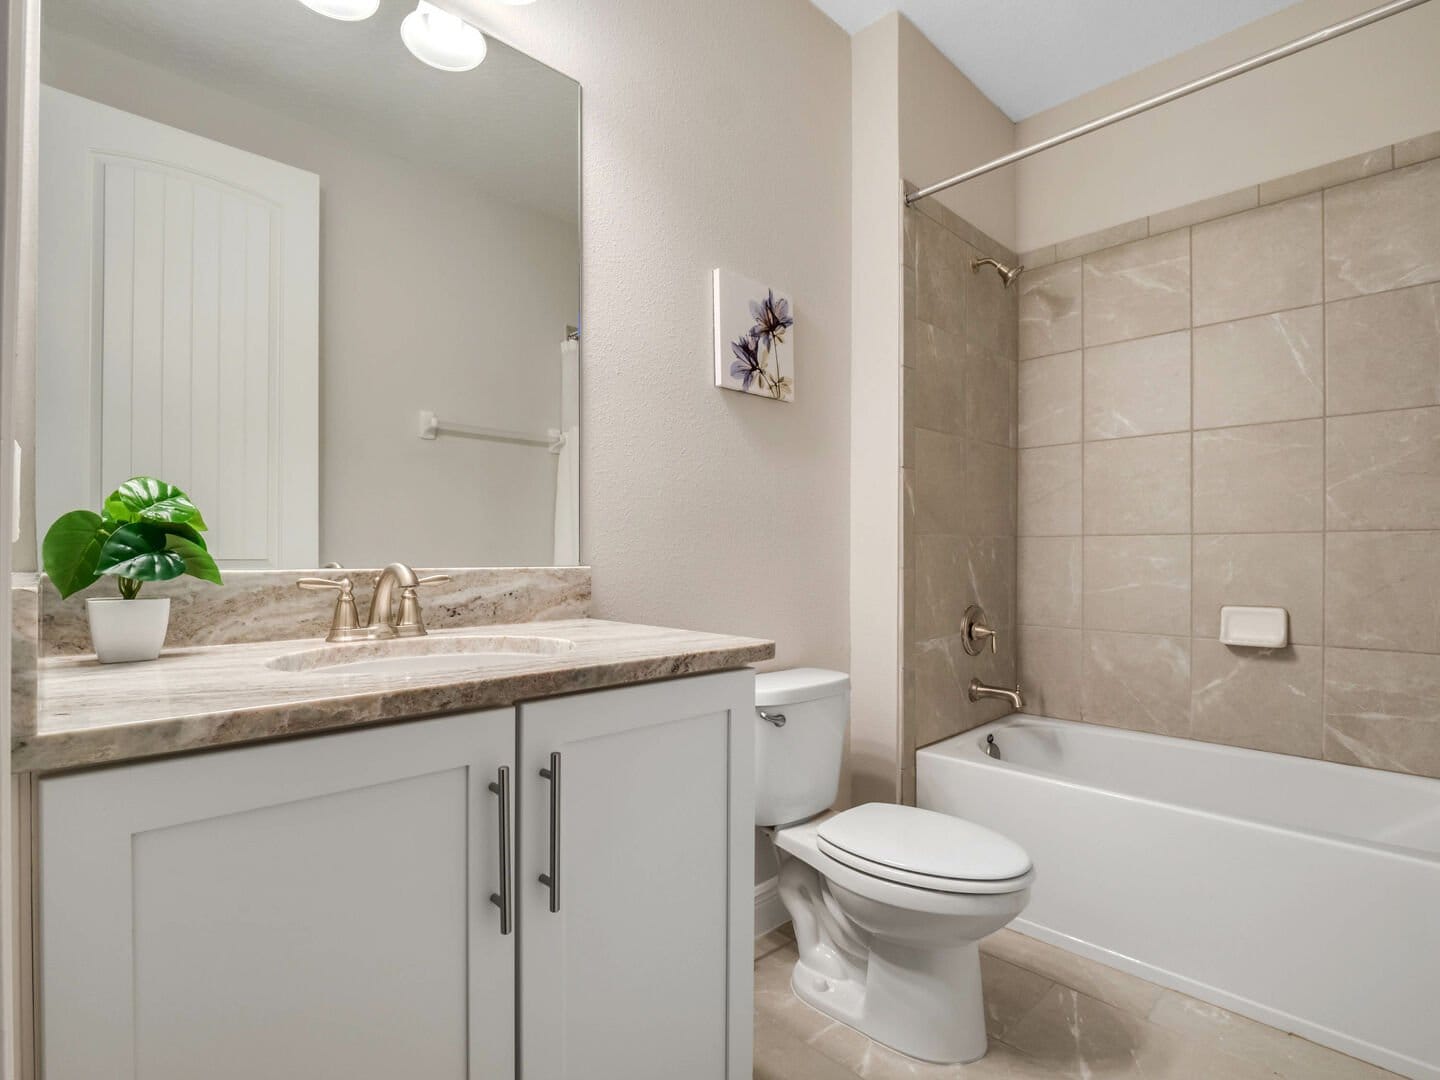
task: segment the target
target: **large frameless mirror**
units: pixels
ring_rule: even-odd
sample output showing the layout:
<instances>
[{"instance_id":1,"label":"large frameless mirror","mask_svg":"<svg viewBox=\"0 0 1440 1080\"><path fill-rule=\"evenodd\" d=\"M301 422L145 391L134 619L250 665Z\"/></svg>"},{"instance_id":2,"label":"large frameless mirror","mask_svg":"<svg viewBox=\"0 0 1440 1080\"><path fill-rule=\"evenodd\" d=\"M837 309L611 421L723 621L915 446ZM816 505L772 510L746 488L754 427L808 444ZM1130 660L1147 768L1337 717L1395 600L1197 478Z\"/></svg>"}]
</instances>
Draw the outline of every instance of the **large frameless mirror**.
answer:
<instances>
[{"instance_id":1,"label":"large frameless mirror","mask_svg":"<svg viewBox=\"0 0 1440 1080\"><path fill-rule=\"evenodd\" d=\"M222 569L382 565L395 559L426 566L574 565L578 560L579 344L579 85L498 41L479 39L484 62L461 71L473 61L474 28L408 24L416 0L182 0L45 0L42 37L36 519L41 536L58 514L99 503L127 477L153 475L185 489L206 514L210 547ZM324 17L335 6L376 10L366 18Z\"/></svg>"}]
</instances>

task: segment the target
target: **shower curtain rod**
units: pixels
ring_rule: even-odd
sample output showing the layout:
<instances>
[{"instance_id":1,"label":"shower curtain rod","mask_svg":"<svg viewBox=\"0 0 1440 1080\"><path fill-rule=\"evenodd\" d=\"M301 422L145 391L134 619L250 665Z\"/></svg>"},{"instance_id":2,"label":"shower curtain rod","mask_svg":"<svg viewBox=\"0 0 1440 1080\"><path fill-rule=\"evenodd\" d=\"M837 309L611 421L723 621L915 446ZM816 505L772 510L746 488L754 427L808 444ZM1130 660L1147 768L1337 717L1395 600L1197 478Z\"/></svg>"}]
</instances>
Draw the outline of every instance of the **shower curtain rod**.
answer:
<instances>
[{"instance_id":1,"label":"shower curtain rod","mask_svg":"<svg viewBox=\"0 0 1440 1080\"><path fill-rule=\"evenodd\" d=\"M906 195L905 204L910 206L922 199L1118 122L1321 44L1423 4L1429 0L1393 0L1379 7L1342 21L1117 111L1095 119Z\"/></svg>"}]
</instances>

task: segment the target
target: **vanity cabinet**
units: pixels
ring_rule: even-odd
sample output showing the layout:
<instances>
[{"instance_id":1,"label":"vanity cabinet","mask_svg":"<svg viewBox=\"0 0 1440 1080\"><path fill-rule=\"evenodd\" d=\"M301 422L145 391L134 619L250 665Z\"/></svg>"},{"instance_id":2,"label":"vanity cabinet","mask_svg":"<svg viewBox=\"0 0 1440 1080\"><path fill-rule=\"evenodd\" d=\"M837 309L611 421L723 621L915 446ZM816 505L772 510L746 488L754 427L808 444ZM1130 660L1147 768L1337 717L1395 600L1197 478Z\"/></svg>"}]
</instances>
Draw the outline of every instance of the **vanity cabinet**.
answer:
<instances>
[{"instance_id":1,"label":"vanity cabinet","mask_svg":"<svg viewBox=\"0 0 1440 1080\"><path fill-rule=\"evenodd\" d=\"M255 1080L490 1078L621 1080L749 1077L751 1024L753 674L737 671L549 699L519 706L45 778L38 785L39 1070L43 1080Z\"/></svg>"}]
</instances>

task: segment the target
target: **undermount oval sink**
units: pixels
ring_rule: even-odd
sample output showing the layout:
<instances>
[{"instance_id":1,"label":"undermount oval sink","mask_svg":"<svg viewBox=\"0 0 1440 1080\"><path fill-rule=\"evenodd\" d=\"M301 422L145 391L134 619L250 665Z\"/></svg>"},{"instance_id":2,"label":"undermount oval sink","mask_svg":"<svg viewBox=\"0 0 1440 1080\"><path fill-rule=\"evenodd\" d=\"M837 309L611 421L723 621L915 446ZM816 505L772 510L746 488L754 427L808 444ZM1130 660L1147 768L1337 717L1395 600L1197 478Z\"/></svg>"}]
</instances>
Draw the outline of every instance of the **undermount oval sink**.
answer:
<instances>
[{"instance_id":1,"label":"undermount oval sink","mask_svg":"<svg viewBox=\"0 0 1440 1080\"><path fill-rule=\"evenodd\" d=\"M278 671L335 675L389 675L397 677L430 677L465 674L512 662L519 657L562 655L574 649L574 643L563 638L517 635L467 635L444 637L428 637L328 645L285 654L270 661L267 666Z\"/></svg>"}]
</instances>

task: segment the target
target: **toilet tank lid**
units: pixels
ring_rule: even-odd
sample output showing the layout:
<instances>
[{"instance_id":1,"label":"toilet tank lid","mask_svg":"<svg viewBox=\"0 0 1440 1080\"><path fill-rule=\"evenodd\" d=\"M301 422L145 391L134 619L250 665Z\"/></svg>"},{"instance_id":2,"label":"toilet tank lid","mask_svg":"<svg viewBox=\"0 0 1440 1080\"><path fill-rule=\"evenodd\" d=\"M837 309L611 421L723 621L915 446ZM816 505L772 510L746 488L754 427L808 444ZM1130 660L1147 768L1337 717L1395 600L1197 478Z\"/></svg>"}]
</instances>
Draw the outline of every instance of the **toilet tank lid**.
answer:
<instances>
[{"instance_id":1,"label":"toilet tank lid","mask_svg":"<svg viewBox=\"0 0 1440 1080\"><path fill-rule=\"evenodd\" d=\"M839 695L849 691L849 679L847 673L815 668L797 668L757 674L754 700L759 707L777 706L796 703Z\"/></svg>"}]
</instances>

